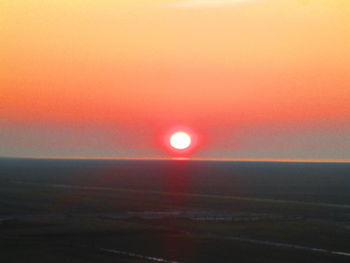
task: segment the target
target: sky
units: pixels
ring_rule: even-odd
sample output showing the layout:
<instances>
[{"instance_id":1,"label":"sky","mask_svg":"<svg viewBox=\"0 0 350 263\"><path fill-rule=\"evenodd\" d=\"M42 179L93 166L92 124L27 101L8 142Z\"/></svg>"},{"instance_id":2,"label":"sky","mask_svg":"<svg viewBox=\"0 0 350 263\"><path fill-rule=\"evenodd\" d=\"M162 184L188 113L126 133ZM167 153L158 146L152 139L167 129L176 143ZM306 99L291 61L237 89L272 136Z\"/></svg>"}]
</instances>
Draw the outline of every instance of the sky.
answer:
<instances>
[{"instance_id":1,"label":"sky","mask_svg":"<svg viewBox=\"0 0 350 263\"><path fill-rule=\"evenodd\" d=\"M140 157L161 158L175 155L163 143L163 137L176 127L186 127L199 139L189 156L195 158L350 160L350 1L346 0L0 0L0 156L23 157Z\"/></svg>"}]
</instances>

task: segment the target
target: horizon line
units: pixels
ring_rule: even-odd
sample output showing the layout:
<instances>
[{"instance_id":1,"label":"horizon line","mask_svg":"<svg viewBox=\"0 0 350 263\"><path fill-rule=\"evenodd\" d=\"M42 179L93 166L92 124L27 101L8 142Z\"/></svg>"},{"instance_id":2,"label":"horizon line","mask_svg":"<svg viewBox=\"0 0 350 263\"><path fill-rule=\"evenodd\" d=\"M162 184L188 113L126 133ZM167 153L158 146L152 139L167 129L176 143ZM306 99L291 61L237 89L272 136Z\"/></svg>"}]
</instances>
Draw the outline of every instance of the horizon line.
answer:
<instances>
[{"instance_id":1,"label":"horizon line","mask_svg":"<svg viewBox=\"0 0 350 263\"><path fill-rule=\"evenodd\" d=\"M320 159L284 158L217 158L181 157L110 157L100 157L78 156L0 156L0 159L20 159L55 160L127 160L162 161L199 161L234 162L276 162L299 163L350 163L350 159Z\"/></svg>"}]
</instances>

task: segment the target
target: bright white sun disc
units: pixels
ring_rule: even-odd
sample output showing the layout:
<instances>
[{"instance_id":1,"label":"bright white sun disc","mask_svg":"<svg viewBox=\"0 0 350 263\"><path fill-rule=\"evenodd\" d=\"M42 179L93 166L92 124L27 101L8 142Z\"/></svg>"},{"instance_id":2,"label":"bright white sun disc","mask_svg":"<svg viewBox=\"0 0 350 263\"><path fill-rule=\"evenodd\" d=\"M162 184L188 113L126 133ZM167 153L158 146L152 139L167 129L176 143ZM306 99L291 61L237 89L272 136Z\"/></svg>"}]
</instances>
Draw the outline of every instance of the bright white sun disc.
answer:
<instances>
[{"instance_id":1,"label":"bright white sun disc","mask_svg":"<svg viewBox=\"0 0 350 263\"><path fill-rule=\"evenodd\" d=\"M191 144L191 139L190 135L184 132L177 132L173 134L170 139L170 145L174 148L180 150L182 150L188 148Z\"/></svg>"}]
</instances>

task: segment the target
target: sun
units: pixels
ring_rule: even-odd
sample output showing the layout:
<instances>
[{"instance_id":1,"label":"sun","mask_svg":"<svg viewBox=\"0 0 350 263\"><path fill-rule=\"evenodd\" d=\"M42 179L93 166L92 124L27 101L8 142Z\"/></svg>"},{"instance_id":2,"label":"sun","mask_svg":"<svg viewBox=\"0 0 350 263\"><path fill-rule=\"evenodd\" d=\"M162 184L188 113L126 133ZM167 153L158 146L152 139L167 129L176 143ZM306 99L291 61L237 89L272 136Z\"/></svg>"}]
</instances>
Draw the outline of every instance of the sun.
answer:
<instances>
[{"instance_id":1,"label":"sun","mask_svg":"<svg viewBox=\"0 0 350 263\"><path fill-rule=\"evenodd\" d=\"M184 150L191 146L192 139L191 141L191 136L185 132L184 132L180 131L182 132L177 132L171 135L170 140L170 145L174 148L178 150Z\"/></svg>"}]
</instances>

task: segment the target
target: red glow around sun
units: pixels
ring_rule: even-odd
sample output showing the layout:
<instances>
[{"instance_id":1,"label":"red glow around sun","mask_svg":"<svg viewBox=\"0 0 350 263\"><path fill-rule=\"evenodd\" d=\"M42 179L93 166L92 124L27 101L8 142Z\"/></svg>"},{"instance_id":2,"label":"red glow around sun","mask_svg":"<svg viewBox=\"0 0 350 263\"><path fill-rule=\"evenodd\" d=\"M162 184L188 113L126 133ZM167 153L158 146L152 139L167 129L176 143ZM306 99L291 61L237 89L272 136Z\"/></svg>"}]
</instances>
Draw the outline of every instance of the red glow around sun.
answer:
<instances>
[{"instance_id":1,"label":"red glow around sun","mask_svg":"<svg viewBox=\"0 0 350 263\"><path fill-rule=\"evenodd\" d=\"M196 133L188 127L182 126L176 126L166 132L163 138L164 138L165 149L172 155L176 157L187 157L191 155L198 147L198 137Z\"/></svg>"}]
</instances>

